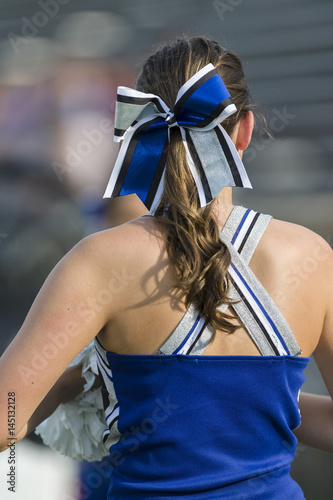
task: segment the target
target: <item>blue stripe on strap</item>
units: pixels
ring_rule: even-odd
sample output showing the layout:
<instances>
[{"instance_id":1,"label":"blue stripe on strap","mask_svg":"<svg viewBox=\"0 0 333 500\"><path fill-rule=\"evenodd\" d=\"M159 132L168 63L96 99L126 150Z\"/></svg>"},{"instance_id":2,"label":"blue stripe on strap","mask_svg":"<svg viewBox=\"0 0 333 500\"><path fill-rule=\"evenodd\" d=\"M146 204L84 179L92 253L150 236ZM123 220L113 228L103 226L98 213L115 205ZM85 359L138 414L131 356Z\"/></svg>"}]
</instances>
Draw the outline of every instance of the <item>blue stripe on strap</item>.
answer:
<instances>
[{"instance_id":1,"label":"blue stripe on strap","mask_svg":"<svg viewBox=\"0 0 333 500\"><path fill-rule=\"evenodd\" d=\"M241 229L244 224L246 219L251 211L250 209L247 209L240 223L237 228L233 237L231 241L231 244L234 244L238 236Z\"/></svg>"},{"instance_id":2,"label":"blue stripe on strap","mask_svg":"<svg viewBox=\"0 0 333 500\"><path fill-rule=\"evenodd\" d=\"M281 343L287 354L290 354L289 350L286 345L283 338L280 334L275 324L259 300L245 280L236 267L232 262L231 265L235 272L246 288L247 290L253 298L263 314L271 326Z\"/></svg>"},{"instance_id":3,"label":"blue stripe on strap","mask_svg":"<svg viewBox=\"0 0 333 500\"><path fill-rule=\"evenodd\" d=\"M171 354L177 354L182 348L190 337L197 326L200 320L200 315L198 315L198 316L185 338L175 351Z\"/></svg>"}]
</instances>

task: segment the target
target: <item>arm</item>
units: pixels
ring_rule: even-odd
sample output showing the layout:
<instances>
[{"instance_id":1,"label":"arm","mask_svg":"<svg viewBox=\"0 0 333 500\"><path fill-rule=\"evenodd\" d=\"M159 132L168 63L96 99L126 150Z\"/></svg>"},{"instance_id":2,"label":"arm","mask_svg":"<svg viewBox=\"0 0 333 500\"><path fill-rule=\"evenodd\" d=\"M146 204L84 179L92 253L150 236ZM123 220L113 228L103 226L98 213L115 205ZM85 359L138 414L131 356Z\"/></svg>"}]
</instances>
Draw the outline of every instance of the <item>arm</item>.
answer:
<instances>
[{"instance_id":1,"label":"arm","mask_svg":"<svg viewBox=\"0 0 333 500\"><path fill-rule=\"evenodd\" d=\"M331 396L323 396L305 393L301 393L299 404L301 414L302 422L299 428L293 432L299 441L309 446L328 452L333 453L333 404Z\"/></svg>"},{"instance_id":2,"label":"arm","mask_svg":"<svg viewBox=\"0 0 333 500\"><path fill-rule=\"evenodd\" d=\"M64 396L63 387L64 379L60 380L61 376L71 362L96 335L108 321L112 311L112 302L97 302L96 297L106 286L108 275L103 266L96 247L96 237L89 237L81 242L59 262L46 281L36 298L22 327L0 360L0 450L6 449L8 441L8 393L15 393L15 436L18 440L23 438L31 429L52 412ZM78 381L74 392L80 389L80 381Z\"/></svg>"},{"instance_id":3,"label":"arm","mask_svg":"<svg viewBox=\"0 0 333 500\"><path fill-rule=\"evenodd\" d=\"M36 409L30 418L27 424L27 435L31 432L42 422L52 414L61 403L65 403L70 401L83 391L85 380L81 374L81 365L67 368Z\"/></svg>"},{"instance_id":4,"label":"arm","mask_svg":"<svg viewBox=\"0 0 333 500\"><path fill-rule=\"evenodd\" d=\"M333 253L330 249L330 258L325 261L323 268L322 282L324 291L323 297L326 302L326 313L323 326L323 331L313 355L328 390L330 396L323 396L301 393L299 405L301 414L302 422L300 426L294 433L299 440L305 444L329 452L333 453Z\"/></svg>"}]
</instances>

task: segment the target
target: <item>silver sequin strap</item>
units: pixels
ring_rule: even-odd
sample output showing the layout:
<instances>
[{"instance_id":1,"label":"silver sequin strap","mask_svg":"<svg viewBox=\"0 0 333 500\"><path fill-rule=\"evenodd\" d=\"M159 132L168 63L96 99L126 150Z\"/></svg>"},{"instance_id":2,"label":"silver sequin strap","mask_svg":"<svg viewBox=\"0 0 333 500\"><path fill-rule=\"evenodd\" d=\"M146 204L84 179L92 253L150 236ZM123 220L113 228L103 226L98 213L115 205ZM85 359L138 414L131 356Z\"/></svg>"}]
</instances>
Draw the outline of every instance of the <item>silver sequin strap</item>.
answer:
<instances>
[{"instance_id":1,"label":"silver sequin strap","mask_svg":"<svg viewBox=\"0 0 333 500\"><path fill-rule=\"evenodd\" d=\"M227 245L231 253L232 261L229 271L231 282L230 296L237 301L233 307L235 311L246 327L248 332L260 351L262 355L300 355L301 351L291 330L277 306L263 286L256 277L248 265L255 250L272 216L255 212L242 207L235 207L221 233L221 238Z\"/></svg>"},{"instance_id":2,"label":"silver sequin strap","mask_svg":"<svg viewBox=\"0 0 333 500\"><path fill-rule=\"evenodd\" d=\"M210 325L206 325L205 319L201 317L193 304L189 308L176 328L171 335L163 345L155 354L181 354L200 355L209 343L214 333L214 329Z\"/></svg>"},{"instance_id":3,"label":"silver sequin strap","mask_svg":"<svg viewBox=\"0 0 333 500\"><path fill-rule=\"evenodd\" d=\"M221 239L226 243L231 243L242 258L245 263L249 264L254 252L272 217L270 215L262 214L240 206L236 206L231 213L224 227L221 232Z\"/></svg>"},{"instance_id":4,"label":"silver sequin strap","mask_svg":"<svg viewBox=\"0 0 333 500\"><path fill-rule=\"evenodd\" d=\"M233 247L229 244L229 248L232 258L232 263L229 270L233 291L233 297L235 295L242 301L233 305L237 314L246 326L247 330L263 355L291 355L295 356L302 353L291 330L285 319L275 303L263 286L252 271Z\"/></svg>"},{"instance_id":5,"label":"silver sequin strap","mask_svg":"<svg viewBox=\"0 0 333 500\"><path fill-rule=\"evenodd\" d=\"M301 351L285 319L272 299L251 270L248 265L257 246L272 216L258 213L236 205L231 213L221 233L221 239L229 248L232 260L229 270L229 274L231 282L230 297L236 301L233 307L262 355L300 355ZM199 314L192 304L169 338L157 352L157 354L181 354L198 355L202 354L214 335L214 329L209 325L205 325L205 320ZM224 313L227 309L227 304L218 308Z\"/></svg>"}]
</instances>

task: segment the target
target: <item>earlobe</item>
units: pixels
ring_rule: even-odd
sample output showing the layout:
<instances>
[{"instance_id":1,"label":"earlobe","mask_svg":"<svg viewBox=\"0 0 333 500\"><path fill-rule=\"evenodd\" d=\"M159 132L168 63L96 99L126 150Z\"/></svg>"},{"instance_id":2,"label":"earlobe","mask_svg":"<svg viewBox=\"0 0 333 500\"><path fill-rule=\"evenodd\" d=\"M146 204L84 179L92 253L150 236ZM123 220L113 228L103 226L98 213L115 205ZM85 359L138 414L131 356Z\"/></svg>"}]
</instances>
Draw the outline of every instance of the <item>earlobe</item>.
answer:
<instances>
[{"instance_id":1,"label":"earlobe","mask_svg":"<svg viewBox=\"0 0 333 500\"><path fill-rule=\"evenodd\" d=\"M251 140L254 126L254 117L252 111L248 111L240 120L235 144L238 151L244 151L248 146Z\"/></svg>"}]
</instances>

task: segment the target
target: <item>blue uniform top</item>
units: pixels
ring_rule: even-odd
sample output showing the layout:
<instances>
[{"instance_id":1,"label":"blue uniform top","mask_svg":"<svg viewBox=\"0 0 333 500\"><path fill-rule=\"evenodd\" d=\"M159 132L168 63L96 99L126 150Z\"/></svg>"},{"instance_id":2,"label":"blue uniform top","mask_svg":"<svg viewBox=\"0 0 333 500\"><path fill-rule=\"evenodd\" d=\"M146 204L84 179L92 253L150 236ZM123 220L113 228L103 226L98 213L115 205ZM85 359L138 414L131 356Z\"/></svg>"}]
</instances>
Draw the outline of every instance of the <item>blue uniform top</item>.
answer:
<instances>
[{"instance_id":1,"label":"blue uniform top","mask_svg":"<svg viewBox=\"0 0 333 500\"><path fill-rule=\"evenodd\" d=\"M288 325L275 304L248 266L254 251L271 217L240 207L234 207L220 236L230 250L232 259L229 271L231 283L231 297L239 301L233 307L260 351L262 356L208 356L203 353L215 332L191 306L173 333L155 355L121 355L105 351L96 338L95 343L102 383L107 426L104 438L110 446L109 466L111 480L108 499L164 499L168 498L211 499L304 499L302 491L289 475L290 465L296 451L297 441L292 431L300 425L298 395L305 378L303 372L310 358L300 357L301 351Z\"/></svg>"}]
</instances>

